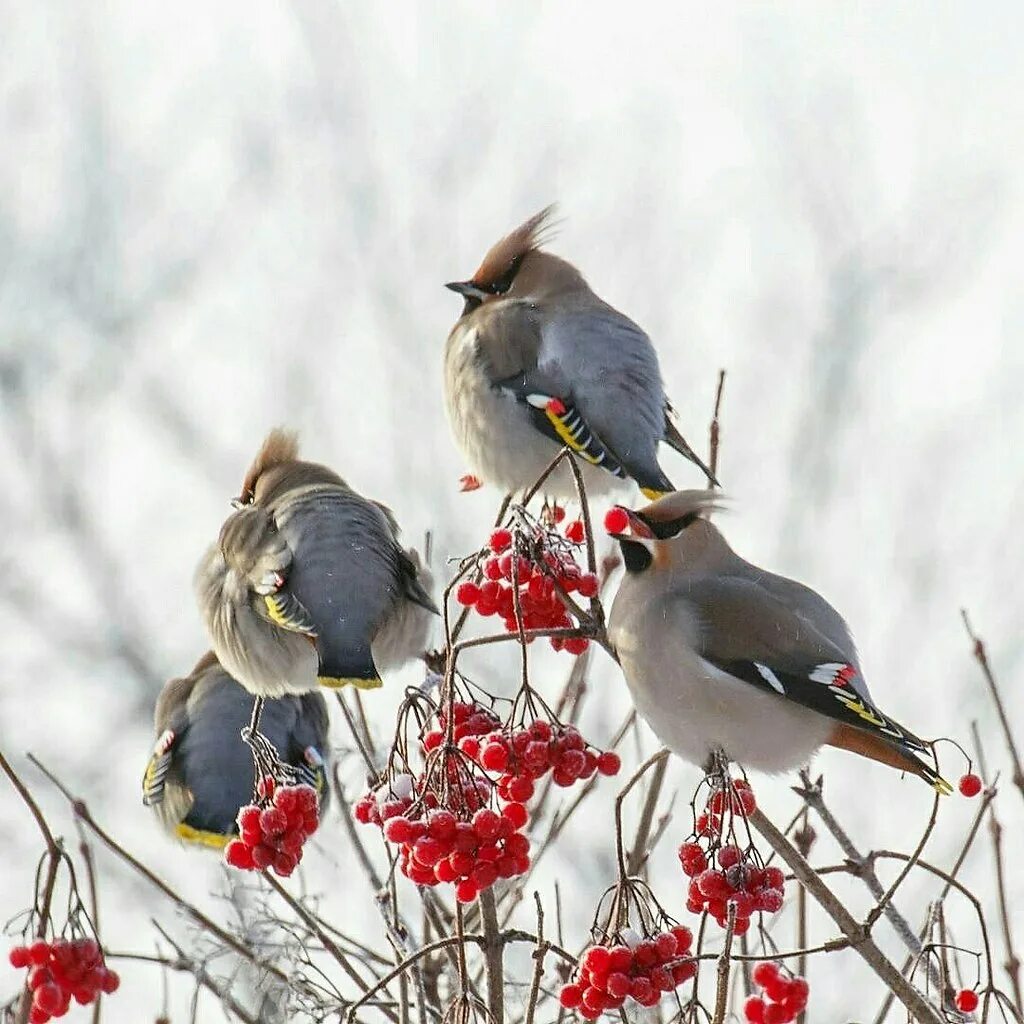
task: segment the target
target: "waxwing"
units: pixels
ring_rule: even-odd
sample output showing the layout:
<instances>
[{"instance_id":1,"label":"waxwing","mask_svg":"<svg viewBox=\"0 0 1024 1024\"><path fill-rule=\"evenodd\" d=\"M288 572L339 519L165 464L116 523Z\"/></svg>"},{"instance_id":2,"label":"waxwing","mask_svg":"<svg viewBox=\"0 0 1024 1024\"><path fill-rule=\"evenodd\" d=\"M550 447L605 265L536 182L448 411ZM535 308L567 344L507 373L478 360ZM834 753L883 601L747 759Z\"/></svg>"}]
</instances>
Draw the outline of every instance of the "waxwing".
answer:
<instances>
[{"instance_id":1,"label":"waxwing","mask_svg":"<svg viewBox=\"0 0 1024 1024\"><path fill-rule=\"evenodd\" d=\"M234 513L223 524L218 543L209 548L196 573L196 596L217 656L234 677L255 694L270 697L309 691L318 685L372 688L381 686L380 671L395 668L425 651L436 608L429 594L430 579L415 554L399 546L397 522L388 508L353 491L338 474L321 465L299 460L296 437L281 430L271 431L248 473Z\"/></svg>"},{"instance_id":2,"label":"waxwing","mask_svg":"<svg viewBox=\"0 0 1024 1024\"><path fill-rule=\"evenodd\" d=\"M719 752L747 768L777 773L803 767L821 745L837 746L921 777L941 793L952 792L948 783L917 755L931 753L931 746L876 708L863 677L849 629L837 611L817 593L798 582L764 571L735 554L708 518L719 498L707 491L679 491L635 511L614 507L605 524L620 543L626 570L609 617L609 635L638 711L665 745L686 760L704 767Z\"/></svg>"},{"instance_id":3,"label":"waxwing","mask_svg":"<svg viewBox=\"0 0 1024 1024\"><path fill-rule=\"evenodd\" d=\"M572 264L540 248L553 207L546 208L496 243L470 279L445 286L465 297L464 310L447 339L444 368L446 408L457 441L477 477L514 493L532 485L562 447L568 445L584 463L584 478L590 493L608 491L618 478L632 478L649 498L674 489L658 462L658 443L663 440L698 466L714 483L711 473L674 426L654 347L642 329L597 296ZM561 467L544 485L548 494L568 498L575 493L570 471Z\"/></svg>"},{"instance_id":4,"label":"waxwing","mask_svg":"<svg viewBox=\"0 0 1024 1024\"><path fill-rule=\"evenodd\" d=\"M254 786L253 753L240 737L241 730L249 724L255 698L225 671L211 651L202 657L189 676L168 681L158 699L155 714L156 743L143 777L143 803L153 807L167 831L187 842L221 849L237 831L236 819L239 809L252 801ZM323 809L329 797L327 766L329 717L324 697L316 692L265 701L259 725L261 734L275 747L282 762L297 770L298 780L316 788Z\"/></svg>"}]
</instances>

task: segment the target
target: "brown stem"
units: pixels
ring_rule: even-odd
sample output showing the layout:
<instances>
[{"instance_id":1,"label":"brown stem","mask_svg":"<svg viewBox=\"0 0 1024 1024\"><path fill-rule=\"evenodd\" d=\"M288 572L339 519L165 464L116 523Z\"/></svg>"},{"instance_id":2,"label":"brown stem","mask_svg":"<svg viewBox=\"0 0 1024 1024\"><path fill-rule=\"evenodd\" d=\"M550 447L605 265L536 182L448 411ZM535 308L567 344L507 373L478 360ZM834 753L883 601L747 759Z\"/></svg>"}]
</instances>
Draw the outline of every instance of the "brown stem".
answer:
<instances>
[{"instance_id":1,"label":"brown stem","mask_svg":"<svg viewBox=\"0 0 1024 1024\"><path fill-rule=\"evenodd\" d=\"M736 903L731 901L728 905L728 914L722 950L717 959L716 976L716 993L714 1013L710 1024L723 1024L727 1005L731 955L736 919Z\"/></svg>"},{"instance_id":2,"label":"brown stem","mask_svg":"<svg viewBox=\"0 0 1024 1024\"><path fill-rule=\"evenodd\" d=\"M484 938L483 949L485 961L489 1013L493 1024L504 1024L504 940L499 927L493 889L488 888L481 891L478 896L478 901Z\"/></svg>"},{"instance_id":3,"label":"brown stem","mask_svg":"<svg viewBox=\"0 0 1024 1024\"><path fill-rule=\"evenodd\" d=\"M709 432L709 467L712 477L717 478L717 474L720 440L720 410L726 374L725 369L719 369L713 415ZM709 482L709 488L715 486Z\"/></svg>"},{"instance_id":4,"label":"brown stem","mask_svg":"<svg viewBox=\"0 0 1024 1024\"><path fill-rule=\"evenodd\" d=\"M922 1024L943 1024L943 1015L902 976L865 931L794 847L760 809L756 809L747 818L790 868L798 880L833 920L851 945L914 1017Z\"/></svg>"}]
</instances>

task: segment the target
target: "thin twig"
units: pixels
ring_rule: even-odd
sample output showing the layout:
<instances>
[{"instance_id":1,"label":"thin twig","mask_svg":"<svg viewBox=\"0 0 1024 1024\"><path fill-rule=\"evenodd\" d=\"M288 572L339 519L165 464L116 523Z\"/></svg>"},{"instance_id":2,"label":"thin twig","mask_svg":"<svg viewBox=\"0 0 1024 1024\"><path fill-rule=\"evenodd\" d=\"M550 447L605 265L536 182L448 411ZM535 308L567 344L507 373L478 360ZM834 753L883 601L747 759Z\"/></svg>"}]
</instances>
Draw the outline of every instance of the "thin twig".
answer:
<instances>
[{"instance_id":1,"label":"thin twig","mask_svg":"<svg viewBox=\"0 0 1024 1024\"><path fill-rule=\"evenodd\" d=\"M996 679L989 663L985 644L973 630L966 609L961 609L961 614L967 634L973 643L973 653L980 666L996 708L1013 767L1012 781L1024 799L1024 768L1012 732Z\"/></svg>"},{"instance_id":2,"label":"thin twig","mask_svg":"<svg viewBox=\"0 0 1024 1024\"><path fill-rule=\"evenodd\" d=\"M534 896L537 920L537 944L533 954L534 968L527 1008L523 1024L534 1024L534 1020L536 1011L541 983L544 971L544 960L547 950L547 945L544 939L544 913L543 906L539 893L535 891Z\"/></svg>"}]
</instances>

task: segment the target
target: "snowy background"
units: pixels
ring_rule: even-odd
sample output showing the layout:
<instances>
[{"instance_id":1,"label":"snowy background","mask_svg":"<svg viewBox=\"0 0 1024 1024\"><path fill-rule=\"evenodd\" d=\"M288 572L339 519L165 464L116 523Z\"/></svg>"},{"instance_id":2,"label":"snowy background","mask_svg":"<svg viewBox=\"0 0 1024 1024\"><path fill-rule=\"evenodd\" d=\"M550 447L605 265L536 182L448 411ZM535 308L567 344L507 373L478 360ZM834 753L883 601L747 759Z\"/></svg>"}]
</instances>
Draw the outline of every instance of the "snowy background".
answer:
<instances>
[{"instance_id":1,"label":"snowy background","mask_svg":"<svg viewBox=\"0 0 1024 1024\"><path fill-rule=\"evenodd\" d=\"M169 845L139 802L139 778L152 741L148 715L161 682L186 671L205 647L190 579L266 429L280 422L300 429L308 456L334 465L358 488L393 505L412 544L433 530L435 570L479 543L499 496L456 492L463 465L449 437L440 394L441 347L460 305L441 283L468 275L497 236L554 199L564 219L552 249L579 264L596 290L651 332L686 435L703 448L718 368L727 368L720 475L736 503L722 527L741 554L820 588L849 618L878 702L921 733L969 740L968 720L979 719L992 765L1006 771L1006 758L957 613L966 605L986 639L1016 722L1024 722L1020 506L1024 500L1024 292L1024 71L1019 4L850 4L698 5L620 5L443 3L359 5L320 0L164 4L0 1L0 449L4 647L0 742L73 837L65 812L21 757L30 749L73 784L112 831L197 901L221 881L213 860ZM837 753L821 756L831 802L864 847L909 848L930 809L921 783ZM169 907L102 855L104 931L110 947L151 950L151 915L175 926ZM4 784L0 789L0 918L24 907L40 846L24 809ZM324 830L306 884L344 898L348 928L376 928L373 907L336 821ZM812 964L813 1019L864 1019L879 1004L855 955ZM571 835L563 854L578 866L580 906L613 879L611 828ZM599 656L587 729L604 742L627 708L624 684ZM927 856L944 867L953 859L975 805L949 800ZM160 1009L154 967L124 969L131 1020L152 1020ZM680 882L669 842L656 857L656 888L670 908ZM783 817L796 805L783 780L760 783L761 800ZM988 895L990 850L980 842L964 876ZM916 922L935 886L911 882L900 901ZM537 678L561 678L570 659L537 654ZM668 452L663 464L681 484L699 485L696 471ZM386 726L400 684L367 704ZM181 1020L191 988L174 977L171 1018ZM954 918L957 942L979 945L964 915ZM670 778L688 792L696 772L677 764ZM1013 873L1015 907L1024 907L1024 873ZM198 1020L221 1019L214 1004L200 1002ZM539 877L543 891L560 867L556 857ZM515 682L507 665L494 689ZM821 983L841 968L844 984Z\"/></svg>"}]
</instances>

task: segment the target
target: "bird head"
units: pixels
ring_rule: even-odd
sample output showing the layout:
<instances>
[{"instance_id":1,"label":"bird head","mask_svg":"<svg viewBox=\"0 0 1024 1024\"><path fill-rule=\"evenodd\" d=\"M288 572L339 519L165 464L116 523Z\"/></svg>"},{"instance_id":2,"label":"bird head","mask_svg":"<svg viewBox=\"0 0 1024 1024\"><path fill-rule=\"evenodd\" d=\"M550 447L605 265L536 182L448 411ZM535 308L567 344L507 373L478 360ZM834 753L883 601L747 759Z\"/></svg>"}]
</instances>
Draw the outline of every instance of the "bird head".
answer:
<instances>
[{"instance_id":1,"label":"bird head","mask_svg":"<svg viewBox=\"0 0 1024 1024\"><path fill-rule=\"evenodd\" d=\"M300 460L297 434L275 427L267 436L246 474L240 495L231 502L237 510L252 504L266 504L276 497L293 488L319 484L346 485L343 479L333 471L319 464Z\"/></svg>"},{"instance_id":2,"label":"bird head","mask_svg":"<svg viewBox=\"0 0 1024 1024\"><path fill-rule=\"evenodd\" d=\"M552 219L555 208L552 204L531 217L492 246L475 272L467 281L446 283L447 288L463 296L465 300L462 316L466 316L485 304L504 298L528 297L539 298L564 289L585 285L582 276L571 264L541 249L541 245L552 235Z\"/></svg>"},{"instance_id":3,"label":"bird head","mask_svg":"<svg viewBox=\"0 0 1024 1024\"><path fill-rule=\"evenodd\" d=\"M709 514L722 507L722 494L707 490L683 490L669 493L635 511L616 504L605 517L605 528L619 543L628 572L642 572L654 564L666 568L691 563L698 552L707 548L709 540L720 540L720 534L708 521Z\"/></svg>"}]
</instances>

